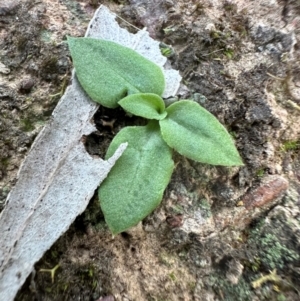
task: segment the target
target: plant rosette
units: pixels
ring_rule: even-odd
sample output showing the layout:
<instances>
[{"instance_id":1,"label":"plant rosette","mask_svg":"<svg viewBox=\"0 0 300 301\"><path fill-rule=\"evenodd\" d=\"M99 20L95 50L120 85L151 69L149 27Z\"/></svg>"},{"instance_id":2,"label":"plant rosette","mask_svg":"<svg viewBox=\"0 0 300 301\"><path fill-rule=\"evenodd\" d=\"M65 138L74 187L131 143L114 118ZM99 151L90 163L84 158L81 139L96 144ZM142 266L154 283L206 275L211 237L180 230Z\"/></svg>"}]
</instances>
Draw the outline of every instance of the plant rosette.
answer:
<instances>
[{"instance_id":1,"label":"plant rosette","mask_svg":"<svg viewBox=\"0 0 300 301\"><path fill-rule=\"evenodd\" d=\"M112 233L116 234L124 231L135 225L153 211L161 201L165 190L170 180L174 166L172 155L173 150L190 159L207 164L227 166L239 166L243 163L231 137L225 128L212 114L195 102L190 100L180 100L166 107L164 101L161 96L165 87L164 75L160 67L131 49L110 41L88 38L75 38L67 37L77 77L84 90L95 101L108 108L115 108L120 105L125 111L134 115L149 119L147 126L133 126L123 128L113 139L107 151L105 159L109 159L122 142L127 142L128 146L98 190L100 205L107 223Z\"/></svg>"}]
</instances>

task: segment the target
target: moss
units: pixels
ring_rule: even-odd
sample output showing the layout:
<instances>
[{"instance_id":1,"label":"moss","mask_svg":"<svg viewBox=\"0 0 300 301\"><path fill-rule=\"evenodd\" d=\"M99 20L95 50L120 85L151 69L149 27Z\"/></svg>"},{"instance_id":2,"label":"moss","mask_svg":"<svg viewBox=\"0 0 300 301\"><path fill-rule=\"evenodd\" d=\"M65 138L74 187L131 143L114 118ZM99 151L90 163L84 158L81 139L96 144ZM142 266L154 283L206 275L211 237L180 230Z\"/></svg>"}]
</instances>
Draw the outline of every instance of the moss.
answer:
<instances>
[{"instance_id":1,"label":"moss","mask_svg":"<svg viewBox=\"0 0 300 301\"><path fill-rule=\"evenodd\" d=\"M88 265L88 266L82 268L77 271L77 272L80 277L80 279L84 282L82 283L86 283L87 280L89 282L94 278L95 274L95 269L92 265Z\"/></svg>"},{"instance_id":2,"label":"moss","mask_svg":"<svg viewBox=\"0 0 300 301\"><path fill-rule=\"evenodd\" d=\"M169 46L163 43L161 43L160 46L160 50L163 56L169 57L174 54L174 53L173 49Z\"/></svg>"},{"instance_id":3,"label":"moss","mask_svg":"<svg viewBox=\"0 0 300 301\"><path fill-rule=\"evenodd\" d=\"M224 52L224 53L228 59L232 59L232 58L234 55L234 51L232 49L228 48L229 49L225 49Z\"/></svg>"},{"instance_id":4,"label":"moss","mask_svg":"<svg viewBox=\"0 0 300 301\"><path fill-rule=\"evenodd\" d=\"M4 167L5 169L9 164L9 158L1 158L0 162L0 166Z\"/></svg>"},{"instance_id":5,"label":"moss","mask_svg":"<svg viewBox=\"0 0 300 301\"><path fill-rule=\"evenodd\" d=\"M169 277L174 283L177 279L175 275L174 272L172 272L169 274Z\"/></svg>"},{"instance_id":6,"label":"moss","mask_svg":"<svg viewBox=\"0 0 300 301\"><path fill-rule=\"evenodd\" d=\"M171 255L165 252L163 252L159 255L159 259L160 263L161 263L168 267L172 267L174 264L174 260Z\"/></svg>"},{"instance_id":7,"label":"moss","mask_svg":"<svg viewBox=\"0 0 300 301\"><path fill-rule=\"evenodd\" d=\"M4 195L8 195L9 191L10 193L11 188L9 186L5 186L0 190L2 190L2 194Z\"/></svg>"},{"instance_id":8,"label":"moss","mask_svg":"<svg viewBox=\"0 0 300 301\"><path fill-rule=\"evenodd\" d=\"M20 124L21 122L21 129L26 132L29 132L35 129L35 128L32 121L30 119L24 118L25 119L21 119Z\"/></svg>"},{"instance_id":9,"label":"moss","mask_svg":"<svg viewBox=\"0 0 300 301\"><path fill-rule=\"evenodd\" d=\"M241 278L239 282L235 285L226 280L226 279L222 273L220 274L214 274L210 276L210 280L212 284L212 286L215 292L219 297L220 295L221 300L235 301L241 300L245 301L249 301L252 300L252 289L249 283L243 278Z\"/></svg>"},{"instance_id":10,"label":"moss","mask_svg":"<svg viewBox=\"0 0 300 301\"><path fill-rule=\"evenodd\" d=\"M259 251L259 255L261 259L261 262L269 268L272 269L278 268L281 269L284 267L285 263L293 262L299 259L299 255L295 251L291 250L285 245L282 244L275 235L271 234L265 234L261 239L260 244L261 248Z\"/></svg>"},{"instance_id":11,"label":"moss","mask_svg":"<svg viewBox=\"0 0 300 301\"><path fill-rule=\"evenodd\" d=\"M286 301L286 297L281 293L277 296L277 301Z\"/></svg>"},{"instance_id":12,"label":"moss","mask_svg":"<svg viewBox=\"0 0 300 301\"><path fill-rule=\"evenodd\" d=\"M45 30L41 30L40 35L41 40L45 43L50 43L51 41L52 33L49 31Z\"/></svg>"},{"instance_id":13,"label":"moss","mask_svg":"<svg viewBox=\"0 0 300 301\"><path fill-rule=\"evenodd\" d=\"M282 147L282 150L286 152L289 151L294 151L298 149L299 149L300 144L298 140L289 140L291 141L287 141L283 143L281 149Z\"/></svg>"},{"instance_id":14,"label":"moss","mask_svg":"<svg viewBox=\"0 0 300 301\"><path fill-rule=\"evenodd\" d=\"M58 71L58 65L57 67L58 58L55 56L48 56L43 62L41 66L42 72L47 73L57 73Z\"/></svg>"},{"instance_id":15,"label":"moss","mask_svg":"<svg viewBox=\"0 0 300 301\"><path fill-rule=\"evenodd\" d=\"M264 222L259 222L257 226L251 231L250 236L248 242L249 245L254 248L256 254L255 259L256 264L252 262L255 269L259 268L258 262L266 269L270 270L279 269L283 269L287 263L290 263L299 260L299 254L289 246L282 241L280 241L278 237L280 237L276 231L280 231L274 226L263 230Z\"/></svg>"},{"instance_id":16,"label":"moss","mask_svg":"<svg viewBox=\"0 0 300 301\"><path fill-rule=\"evenodd\" d=\"M180 205L176 204L170 208L171 213L176 214L183 214L184 212L184 208Z\"/></svg>"},{"instance_id":17,"label":"moss","mask_svg":"<svg viewBox=\"0 0 300 301\"><path fill-rule=\"evenodd\" d=\"M256 172L256 176L260 178L263 177L264 173L265 175L265 170L262 168L258 169Z\"/></svg>"},{"instance_id":18,"label":"moss","mask_svg":"<svg viewBox=\"0 0 300 301\"><path fill-rule=\"evenodd\" d=\"M209 203L206 199L201 199L199 203L199 208L200 206L201 213L203 217L204 218L206 219L211 217L212 216L211 207Z\"/></svg>"},{"instance_id":19,"label":"moss","mask_svg":"<svg viewBox=\"0 0 300 301\"><path fill-rule=\"evenodd\" d=\"M255 256L250 266L252 271L255 272L256 272L260 269L261 265L261 261L259 257Z\"/></svg>"},{"instance_id":20,"label":"moss","mask_svg":"<svg viewBox=\"0 0 300 301\"><path fill-rule=\"evenodd\" d=\"M188 287L191 292L194 292L196 288L196 282L194 281L190 281L192 282L188 282Z\"/></svg>"},{"instance_id":21,"label":"moss","mask_svg":"<svg viewBox=\"0 0 300 301\"><path fill-rule=\"evenodd\" d=\"M224 10L228 12L230 11L234 11L234 13L237 9L237 5L229 1L224 1L223 6Z\"/></svg>"}]
</instances>

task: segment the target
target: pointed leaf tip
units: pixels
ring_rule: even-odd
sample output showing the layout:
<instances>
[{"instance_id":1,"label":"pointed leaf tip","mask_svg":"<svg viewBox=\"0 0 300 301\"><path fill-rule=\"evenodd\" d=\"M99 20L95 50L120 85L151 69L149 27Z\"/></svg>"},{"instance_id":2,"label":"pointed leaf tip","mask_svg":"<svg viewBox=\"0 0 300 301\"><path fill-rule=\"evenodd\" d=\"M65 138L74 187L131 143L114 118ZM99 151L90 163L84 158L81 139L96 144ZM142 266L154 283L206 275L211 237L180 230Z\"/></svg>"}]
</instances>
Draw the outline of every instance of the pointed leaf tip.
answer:
<instances>
[{"instance_id":1,"label":"pointed leaf tip","mask_svg":"<svg viewBox=\"0 0 300 301\"><path fill-rule=\"evenodd\" d=\"M108 158L122 142L128 142L128 145L122 156L113 167L109 175L101 185L98 191L100 203L106 221L113 235L124 231L135 225L153 211L157 207L161 200L165 189L169 182L174 167L174 163L172 159L172 152L161 136L157 122L151 122L149 125L140 127L127 127L121 130L113 140L108 150L107 154Z\"/></svg>"},{"instance_id":2,"label":"pointed leaf tip","mask_svg":"<svg viewBox=\"0 0 300 301\"><path fill-rule=\"evenodd\" d=\"M186 157L200 162L214 165L233 166L244 165L231 137L222 124L210 113L198 104L192 101L186 100L182 100L170 105L166 110L168 114L166 118L160 121L162 135L167 144Z\"/></svg>"},{"instance_id":3,"label":"pointed leaf tip","mask_svg":"<svg viewBox=\"0 0 300 301\"><path fill-rule=\"evenodd\" d=\"M135 93L153 93L159 95L163 93L165 85L164 76L160 67L142 56L132 49L110 41L88 38L76 38L68 37L68 42L76 73L79 81L86 93L95 101L106 107L113 108L117 107L119 100L128 95Z\"/></svg>"}]
</instances>

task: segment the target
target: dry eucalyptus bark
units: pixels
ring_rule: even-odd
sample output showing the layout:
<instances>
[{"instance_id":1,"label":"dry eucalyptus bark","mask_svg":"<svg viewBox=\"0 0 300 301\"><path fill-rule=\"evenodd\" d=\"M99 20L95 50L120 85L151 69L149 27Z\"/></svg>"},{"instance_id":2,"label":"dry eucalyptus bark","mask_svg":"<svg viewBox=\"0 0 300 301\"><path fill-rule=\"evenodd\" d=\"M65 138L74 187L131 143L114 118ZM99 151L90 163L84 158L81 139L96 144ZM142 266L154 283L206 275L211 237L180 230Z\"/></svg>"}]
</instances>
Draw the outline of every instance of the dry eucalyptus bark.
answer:
<instances>
[{"instance_id":1,"label":"dry eucalyptus bark","mask_svg":"<svg viewBox=\"0 0 300 301\"><path fill-rule=\"evenodd\" d=\"M91 120L99 105L90 100L80 86L73 73L72 83L67 89L65 94L55 109L49 122L37 137L28 155L19 171L17 184L8 196L5 209L1 212L0 221L1 236L0 241L0 282L1 300L13 300L18 290L31 272L34 265L60 236L66 231L78 215L84 211L95 190L105 178L114 164L126 147L126 144L121 145L114 155L107 161L90 156L86 151L83 142L85 136L97 129L92 125ZM114 16L106 7L102 6L96 12L89 25L86 36L114 41L131 48L163 67L167 59L160 54L158 43L151 39L146 31L141 31L134 35L119 27ZM165 74L167 85L163 96L173 96L179 87L180 79L178 72L166 69Z\"/></svg>"}]
</instances>

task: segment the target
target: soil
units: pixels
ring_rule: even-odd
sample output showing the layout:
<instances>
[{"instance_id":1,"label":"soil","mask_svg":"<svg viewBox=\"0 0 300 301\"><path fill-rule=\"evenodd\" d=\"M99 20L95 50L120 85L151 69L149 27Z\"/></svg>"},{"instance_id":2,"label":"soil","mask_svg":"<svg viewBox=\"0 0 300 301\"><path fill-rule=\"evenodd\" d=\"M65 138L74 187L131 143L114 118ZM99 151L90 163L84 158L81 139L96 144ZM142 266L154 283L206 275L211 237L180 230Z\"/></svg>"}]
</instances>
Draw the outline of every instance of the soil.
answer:
<instances>
[{"instance_id":1,"label":"soil","mask_svg":"<svg viewBox=\"0 0 300 301\"><path fill-rule=\"evenodd\" d=\"M68 83L72 67L65 36L83 36L88 23L97 7L103 3L121 17L120 24L134 31L127 22L139 28L147 27L152 37L162 42L167 51L172 67L180 71L186 88L178 96L193 99L215 115L234 137L245 166L237 168L216 167L196 163L174 154L176 168L161 204L154 212L136 227L115 237L111 235L106 225L96 195L91 201L87 209L36 265L35 269L18 294L15 300L125 300L151 300L155 301L184 300L210 301L215 300L262 300L291 301L300 300L300 71L299 67L300 3L295 0L224 1L218 0L193 1L153 0L104 1L90 0L50 0L34 1L0 0L0 211L4 206L6 197L16 181L17 172L34 139L48 119ZM125 125L141 123L138 119L129 118L120 111L100 108L94 118L98 131L87 137L86 148L89 153L104 156L109 140ZM54 276L45 270L53 269Z\"/></svg>"}]
</instances>

